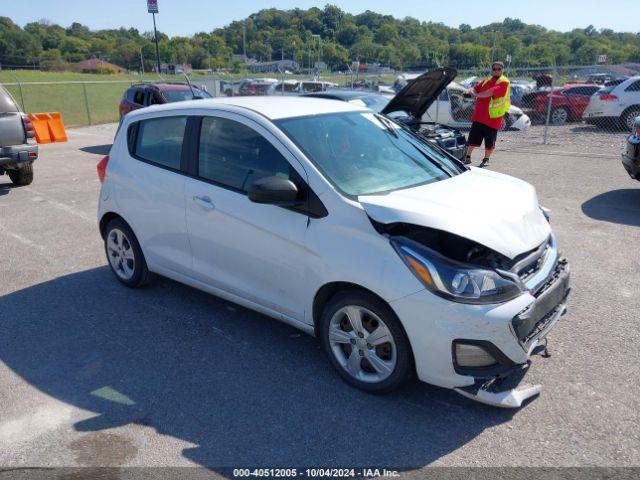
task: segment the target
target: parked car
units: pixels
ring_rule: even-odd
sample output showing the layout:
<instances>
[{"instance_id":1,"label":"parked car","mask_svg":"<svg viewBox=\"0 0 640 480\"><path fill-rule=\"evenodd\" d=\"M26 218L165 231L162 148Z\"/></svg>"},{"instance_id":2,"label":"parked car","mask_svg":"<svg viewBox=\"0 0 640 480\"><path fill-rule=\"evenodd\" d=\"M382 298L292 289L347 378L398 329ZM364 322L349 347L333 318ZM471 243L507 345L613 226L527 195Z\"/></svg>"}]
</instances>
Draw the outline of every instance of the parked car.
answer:
<instances>
[{"instance_id":1,"label":"parked car","mask_svg":"<svg viewBox=\"0 0 640 480\"><path fill-rule=\"evenodd\" d=\"M550 123L557 125L561 125L568 122L581 121L583 113L589 102L592 95L599 91L602 87L596 84L568 84L549 92L541 92L533 98L531 107L522 109L531 117L537 119L546 119L547 113L549 106L549 100L551 97Z\"/></svg>"},{"instance_id":2,"label":"parked car","mask_svg":"<svg viewBox=\"0 0 640 480\"><path fill-rule=\"evenodd\" d=\"M120 118L132 111L152 105L197 99L213 98L209 93L201 89L184 84L176 83L142 83L137 84L126 90L120 103L119 108Z\"/></svg>"},{"instance_id":3,"label":"parked car","mask_svg":"<svg viewBox=\"0 0 640 480\"><path fill-rule=\"evenodd\" d=\"M238 90L238 94L242 96L255 96L268 95L271 88L278 82L276 79L266 78L256 79L243 81L240 85Z\"/></svg>"},{"instance_id":4,"label":"parked car","mask_svg":"<svg viewBox=\"0 0 640 480\"><path fill-rule=\"evenodd\" d=\"M467 167L417 138L396 122L369 109L346 102L297 97L237 97L155 106L126 115L108 156L97 165L102 184L97 215L108 263L115 277L127 287L144 285L152 271L268 315L318 337L331 363L347 383L370 392L390 391L402 385L414 370L419 379L493 405L515 408L541 388L517 386L531 356L543 349L546 335L564 312L570 274L533 187L524 181L494 172Z\"/></svg>"},{"instance_id":5,"label":"parked car","mask_svg":"<svg viewBox=\"0 0 640 480\"><path fill-rule=\"evenodd\" d=\"M640 115L640 76L635 76L628 79L617 85L603 88L590 98L590 100L583 114L583 118L586 123L592 124L603 127L610 127L614 126L629 131L633 128L636 117Z\"/></svg>"},{"instance_id":6,"label":"parked car","mask_svg":"<svg viewBox=\"0 0 640 480\"><path fill-rule=\"evenodd\" d=\"M410 128L412 132L427 141L441 148L460 160L464 160L466 152L466 137L459 130L429 122L421 122L422 114L429 105L449 83L447 75L456 76L455 70L442 68L426 73L414 80L397 94L393 96L357 90L330 90L326 92L308 94L304 96L345 101L360 106L369 108L377 112L390 114L398 121ZM387 106L392 105L387 111Z\"/></svg>"},{"instance_id":7,"label":"parked car","mask_svg":"<svg viewBox=\"0 0 640 480\"><path fill-rule=\"evenodd\" d=\"M331 82L286 80L285 81L274 84L269 91L269 94L274 95L281 95L285 94L296 95L313 92L324 92L331 88L335 88L339 85Z\"/></svg>"},{"instance_id":8,"label":"parked car","mask_svg":"<svg viewBox=\"0 0 640 480\"><path fill-rule=\"evenodd\" d=\"M235 96L239 94L239 90L241 83L242 85L243 80L234 81L226 80L220 80L220 91L226 96Z\"/></svg>"},{"instance_id":9,"label":"parked car","mask_svg":"<svg viewBox=\"0 0 640 480\"><path fill-rule=\"evenodd\" d=\"M420 120L460 128L470 128L472 115L475 104L475 100L467 92L467 88L455 82L451 81L422 115ZM531 124L530 118L519 108L512 105L504 118L502 129L527 130ZM406 74L399 77L393 85L397 88L415 80L419 75Z\"/></svg>"},{"instance_id":10,"label":"parked car","mask_svg":"<svg viewBox=\"0 0 640 480\"><path fill-rule=\"evenodd\" d=\"M640 181L640 115L634 120L633 133L628 138L626 151L622 156L622 162L625 169L632 178Z\"/></svg>"},{"instance_id":11,"label":"parked car","mask_svg":"<svg viewBox=\"0 0 640 480\"><path fill-rule=\"evenodd\" d=\"M35 134L33 125L26 115L22 113L17 104L8 91L0 84L0 175L7 173L13 184L21 186L31 184L33 180L33 163L38 157L38 146L34 139Z\"/></svg>"}]
</instances>

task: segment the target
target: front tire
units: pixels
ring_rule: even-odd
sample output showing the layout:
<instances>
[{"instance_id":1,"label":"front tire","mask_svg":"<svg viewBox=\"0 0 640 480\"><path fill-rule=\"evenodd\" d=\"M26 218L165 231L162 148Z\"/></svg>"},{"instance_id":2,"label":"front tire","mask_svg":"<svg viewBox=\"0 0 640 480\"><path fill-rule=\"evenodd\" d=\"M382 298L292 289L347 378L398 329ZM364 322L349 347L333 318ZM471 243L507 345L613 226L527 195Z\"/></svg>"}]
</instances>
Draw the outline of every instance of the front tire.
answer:
<instances>
[{"instance_id":1,"label":"front tire","mask_svg":"<svg viewBox=\"0 0 640 480\"><path fill-rule=\"evenodd\" d=\"M119 281L128 287L135 288L142 286L148 282L150 274L148 270L145 258L138 242L132 230L124 220L119 217L110 221L105 229L104 244L106 256L111 270Z\"/></svg>"},{"instance_id":2,"label":"front tire","mask_svg":"<svg viewBox=\"0 0 640 480\"><path fill-rule=\"evenodd\" d=\"M569 120L569 113L567 109L563 107L559 107L554 109L551 113L551 123L554 125L562 125L566 124Z\"/></svg>"},{"instance_id":3,"label":"front tire","mask_svg":"<svg viewBox=\"0 0 640 480\"><path fill-rule=\"evenodd\" d=\"M340 375L350 385L365 391L375 393L385 393L395 390L405 383L412 369L412 354L410 345L402 326L392 309L384 302L370 293L354 290L340 293L334 296L325 307L320 322L319 335L325 352Z\"/></svg>"},{"instance_id":4,"label":"front tire","mask_svg":"<svg viewBox=\"0 0 640 480\"><path fill-rule=\"evenodd\" d=\"M9 170L8 174L13 184L17 186L25 186L31 184L33 181L33 165L30 163L16 170Z\"/></svg>"}]
</instances>

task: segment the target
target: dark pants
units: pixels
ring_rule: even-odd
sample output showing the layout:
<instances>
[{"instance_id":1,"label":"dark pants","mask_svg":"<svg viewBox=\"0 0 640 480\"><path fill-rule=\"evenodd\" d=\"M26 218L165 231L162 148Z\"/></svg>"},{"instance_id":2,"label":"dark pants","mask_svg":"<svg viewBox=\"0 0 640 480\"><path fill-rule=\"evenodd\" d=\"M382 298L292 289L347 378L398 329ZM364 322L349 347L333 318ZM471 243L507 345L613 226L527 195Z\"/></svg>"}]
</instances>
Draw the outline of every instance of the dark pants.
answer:
<instances>
[{"instance_id":1,"label":"dark pants","mask_svg":"<svg viewBox=\"0 0 640 480\"><path fill-rule=\"evenodd\" d=\"M469 132L467 144L472 147L480 147L484 139L485 150L494 150L497 137L498 130L492 128L482 123L477 122L473 122L470 132Z\"/></svg>"}]
</instances>

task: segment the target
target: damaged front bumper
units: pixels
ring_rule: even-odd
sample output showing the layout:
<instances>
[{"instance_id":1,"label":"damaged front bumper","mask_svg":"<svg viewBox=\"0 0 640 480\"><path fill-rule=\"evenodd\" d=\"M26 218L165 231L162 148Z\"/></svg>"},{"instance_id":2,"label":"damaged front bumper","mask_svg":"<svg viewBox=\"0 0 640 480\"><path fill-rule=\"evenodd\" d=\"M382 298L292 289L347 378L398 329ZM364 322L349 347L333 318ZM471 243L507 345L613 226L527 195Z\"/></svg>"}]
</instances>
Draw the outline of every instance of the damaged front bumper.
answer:
<instances>
[{"instance_id":1,"label":"damaged front bumper","mask_svg":"<svg viewBox=\"0 0 640 480\"><path fill-rule=\"evenodd\" d=\"M568 262L558 254L553 236L542 267L525 281L528 291L512 301L497 305L463 305L445 301L431 314L425 314L423 307L416 321L406 321L410 312L415 315L421 295L431 295L428 291L405 298L392 304L409 333L415 358L418 377L425 382L452 389L466 397L489 405L505 408L518 408L528 399L540 393L541 385L527 385L523 380L531 364L531 357L540 354L546 356L546 336L566 311L566 302L570 292L569 283L570 274ZM485 367L466 367L458 365L455 350L456 343L480 346L496 360L496 364Z\"/></svg>"}]
</instances>

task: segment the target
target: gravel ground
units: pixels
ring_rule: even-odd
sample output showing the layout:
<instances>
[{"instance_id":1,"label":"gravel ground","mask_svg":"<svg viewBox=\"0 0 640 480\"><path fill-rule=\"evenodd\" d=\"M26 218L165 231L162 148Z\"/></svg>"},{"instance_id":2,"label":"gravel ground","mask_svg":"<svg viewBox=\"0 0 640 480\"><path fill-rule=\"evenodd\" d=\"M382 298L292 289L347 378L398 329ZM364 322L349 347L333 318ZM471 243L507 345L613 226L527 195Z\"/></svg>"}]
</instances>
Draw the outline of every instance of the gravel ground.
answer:
<instances>
[{"instance_id":1,"label":"gravel ground","mask_svg":"<svg viewBox=\"0 0 640 480\"><path fill-rule=\"evenodd\" d=\"M638 330L640 254L640 183L630 180L619 163L619 136L581 135L566 127L576 154L560 154L558 144L532 148L527 142L510 142L516 132L503 133L491 168L523 178L536 186L542 205L552 209L552 222L562 248L571 262L573 291L567 314L549 336L551 359L535 359L530 380L544 384L542 394L519 410L500 410L471 402L450 391L415 383L387 396L373 396L354 390L340 381L314 340L279 322L163 278L135 292L119 285L106 266L95 218L98 187L95 165L108 149L115 124L71 130L69 143L42 146L32 186L12 189L7 177L0 177L0 236L4 251L0 274L0 467L69 466L205 466L218 473L231 466L344 465L385 466L409 472L428 466L640 466Z\"/></svg>"}]
</instances>

